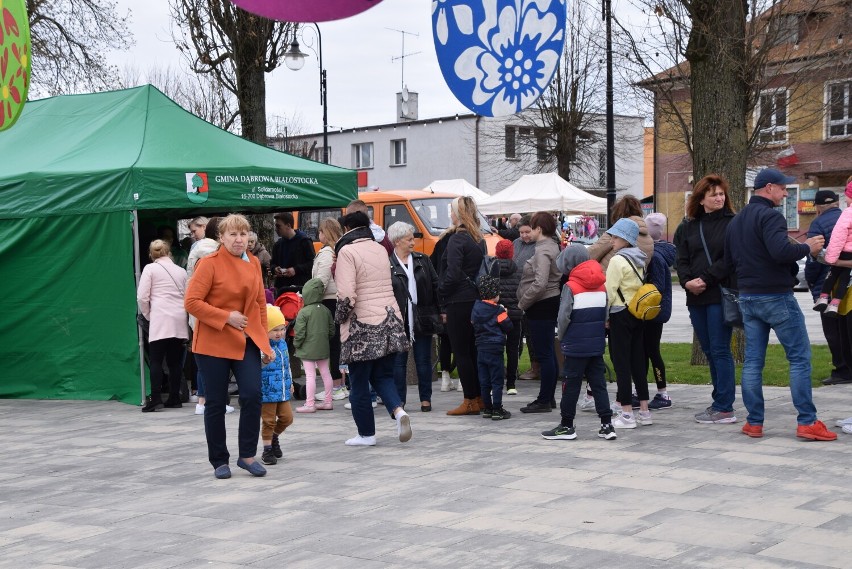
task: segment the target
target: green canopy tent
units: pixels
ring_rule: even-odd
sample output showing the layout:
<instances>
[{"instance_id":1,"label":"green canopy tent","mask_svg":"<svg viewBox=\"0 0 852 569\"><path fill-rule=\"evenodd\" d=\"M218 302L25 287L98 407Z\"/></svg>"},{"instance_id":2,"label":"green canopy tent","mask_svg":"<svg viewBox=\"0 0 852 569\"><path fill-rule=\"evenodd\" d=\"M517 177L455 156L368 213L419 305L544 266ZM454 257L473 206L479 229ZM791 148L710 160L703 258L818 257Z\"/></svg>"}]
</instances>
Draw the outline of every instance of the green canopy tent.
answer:
<instances>
[{"instance_id":1,"label":"green canopy tent","mask_svg":"<svg viewBox=\"0 0 852 569\"><path fill-rule=\"evenodd\" d=\"M249 142L191 115L156 89L149 85L120 91L58 97L29 102L15 127L0 134L0 397L117 400L138 404L142 366L136 322L135 289L139 272L138 217L160 215L176 219L205 213L256 212L344 206L357 196L356 172L295 157Z\"/></svg>"}]
</instances>

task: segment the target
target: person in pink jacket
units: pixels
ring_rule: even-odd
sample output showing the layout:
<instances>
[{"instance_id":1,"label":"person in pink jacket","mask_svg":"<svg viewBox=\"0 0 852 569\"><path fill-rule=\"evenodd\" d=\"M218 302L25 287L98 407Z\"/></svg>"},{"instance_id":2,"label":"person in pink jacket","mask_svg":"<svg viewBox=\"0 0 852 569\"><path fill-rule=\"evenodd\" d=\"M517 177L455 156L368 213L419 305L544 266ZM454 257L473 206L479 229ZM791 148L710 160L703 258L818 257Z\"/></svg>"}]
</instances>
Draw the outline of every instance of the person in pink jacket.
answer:
<instances>
[{"instance_id":1,"label":"person in pink jacket","mask_svg":"<svg viewBox=\"0 0 852 569\"><path fill-rule=\"evenodd\" d=\"M335 278L338 299L334 321L340 325L341 350L340 362L348 365L351 389L349 399L358 434L344 443L349 446L372 446L376 444L374 415L371 403L370 384L378 393L392 417L396 420L397 432L400 442L407 442L412 436L409 416L404 410L394 382L394 367L397 353L407 351L409 345L400 311L392 287L390 263L385 249L375 241L367 214L357 211L343 217L344 234L335 244L336 262Z\"/></svg>"},{"instance_id":2,"label":"person in pink jacket","mask_svg":"<svg viewBox=\"0 0 852 569\"><path fill-rule=\"evenodd\" d=\"M188 279L186 270L174 263L171 258L169 242L157 239L151 243L149 249L150 260L154 261L144 267L137 292L137 301L140 313L149 321L148 341L149 345L150 394L141 412L151 412L162 408L161 389L163 378L163 360L167 363L169 371L169 397L164 407L175 408L183 407L180 398L180 389L183 378L182 367L188 331L187 313L184 308L184 297Z\"/></svg>"},{"instance_id":3,"label":"person in pink jacket","mask_svg":"<svg viewBox=\"0 0 852 569\"><path fill-rule=\"evenodd\" d=\"M852 260L852 207L852 181L846 184L845 192L847 207L840 216L832 231L830 241L825 251L825 262L832 265L839 260ZM839 305L846 293L849 286L851 269L847 267L833 266L824 281L821 292L814 305L814 310L823 312L828 316L837 316Z\"/></svg>"}]
</instances>

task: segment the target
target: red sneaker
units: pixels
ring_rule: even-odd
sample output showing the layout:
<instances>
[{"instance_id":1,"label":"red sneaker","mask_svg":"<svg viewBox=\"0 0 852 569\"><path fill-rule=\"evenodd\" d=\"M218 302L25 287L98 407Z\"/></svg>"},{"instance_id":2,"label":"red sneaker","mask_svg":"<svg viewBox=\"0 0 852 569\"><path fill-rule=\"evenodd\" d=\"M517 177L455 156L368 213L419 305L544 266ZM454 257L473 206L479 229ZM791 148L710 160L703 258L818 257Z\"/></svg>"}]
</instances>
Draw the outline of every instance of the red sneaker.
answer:
<instances>
[{"instance_id":1,"label":"red sneaker","mask_svg":"<svg viewBox=\"0 0 852 569\"><path fill-rule=\"evenodd\" d=\"M753 425L746 422L742 428L742 432L750 437L755 438L763 438L763 425Z\"/></svg>"},{"instance_id":2,"label":"red sneaker","mask_svg":"<svg viewBox=\"0 0 852 569\"><path fill-rule=\"evenodd\" d=\"M827 441L832 441L837 439L837 434L827 429L824 423L818 420L811 425L799 425L797 428L797 437L810 440Z\"/></svg>"}]
</instances>

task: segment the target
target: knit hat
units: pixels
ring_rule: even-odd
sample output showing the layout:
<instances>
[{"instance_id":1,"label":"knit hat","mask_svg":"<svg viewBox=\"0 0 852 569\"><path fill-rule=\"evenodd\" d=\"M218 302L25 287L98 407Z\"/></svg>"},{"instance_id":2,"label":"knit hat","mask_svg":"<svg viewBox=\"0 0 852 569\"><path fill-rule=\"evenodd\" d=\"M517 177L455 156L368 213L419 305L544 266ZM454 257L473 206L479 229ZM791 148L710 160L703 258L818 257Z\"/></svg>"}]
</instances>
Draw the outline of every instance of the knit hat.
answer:
<instances>
[{"instance_id":1,"label":"knit hat","mask_svg":"<svg viewBox=\"0 0 852 569\"><path fill-rule=\"evenodd\" d=\"M635 248L639 233L639 228L636 222L628 218L622 218L606 231L610 235L621 238L628 242L631 247Z\"/></svg>"},{"instance_id":2,"label":"knit hat","mask_svg":"<svg viewBox=\"0 0 852 569\"><path fill-rule=\"evenodd\" d=\"M502 259L512 259L514 254L513 242L507 239L502 239L497 243L495 251L496 253L496 257Z\"/></svg>"},{"instance_id":3,"label":"knit hat","mask_svg":"<svg viewBox=\"0 0 852 569\"><path fill-rule=\"evenodd\" d=\"M650 213L645 219L645 221L648 233L654 241L658 241L662 239L664 229L668 220L665 215L661 213Z\"/></svg>"},{"instance_id":4,"label":"knit hat","mask_svg":"<svg viewBox=\"0 0 852 569\"><path fill-rule=\"evenodd\" d=\"M850 180L850 182L846 184L845 193L846 197L852 199L852 180Z\"/></svg>"},{"instance_id":5,"label":"knit hat","mask_svg":"<svg viewBox=\"0 0 852 569\"><path fill-rule=\"evenodd\" d=\"M286 324L286 320L280 308L273 305L267 304L266 308L267 310L267 331L271 331L278 327Z\"/></svg>"},{"instance_id":6,"label":"knit hat","mask_svg":"<svg viewBox=\"0 0 852 569\"><path fill-rule=\"evenodd\" d=\"M828 190L820 190L816 192L814 201L814 205L818 206L821 205L828 205L833 204L838 202L838 197L836 193L832 191ZM846 193L847 197L849 194L849 186L847 186Z\"/></svg>"},{"instance_id":7,"label":"knit hat","mask_svg":"<svg viewBox=\"0 0 852 569\"><path fill-rule=\"evenodd\" d=\"M479 285L478 285L480 297L483 300L490 300L499 297L500 280L496 277L488 275L485 275L479 278Z\"/></svg>"}]
</instances>

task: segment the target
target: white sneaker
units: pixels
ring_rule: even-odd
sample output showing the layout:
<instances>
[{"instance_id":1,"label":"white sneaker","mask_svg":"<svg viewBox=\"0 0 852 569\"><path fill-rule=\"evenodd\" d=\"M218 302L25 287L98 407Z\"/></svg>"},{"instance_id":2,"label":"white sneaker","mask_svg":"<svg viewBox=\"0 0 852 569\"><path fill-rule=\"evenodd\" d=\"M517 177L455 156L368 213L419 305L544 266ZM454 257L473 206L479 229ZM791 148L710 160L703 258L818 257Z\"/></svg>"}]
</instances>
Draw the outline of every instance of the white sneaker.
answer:
<instances>
[{"instance_id":1,"label":"white sneaker","mask_svg":"<svg viewBox=\"0 0 852 569\"><path fill-rule=\"evenodd\" d=\"M194 415L203 415L205 410L205 405L203 404L197 403L196 406Z\"/></svg>"},{"instance_id":2,"label":"white sneaker","mask_svg":"<svg viewBox=\"0 0 852 569\"><path fill-rule=\"evenodd\" d=\"M198 396L195 394L191 395L190 394L188 401L197 403L198 401Z\"/></svg>"},{"instance_id":3,"label":"white sneaker","mask_svg":"<svg viewBox=\"0 0 852 569\"><path fill-rule=\"evenodd\" d=\"M635 429L637 425L636 419L632 416L627 417L622 413L617 416L612 420L612 424L615 428L626 429Z\"/></svg>"},{"instance_id":4,"label":"white sneaker","mask_svg":"<svg viewBox=\"0 0 852 569\"><path fill-rule=\"evenodd\" d=\"M352 407L350 402L348 402L344 404L344 408L348 410L351 410ZM375 402L371 402L372 409L377 407L377 403Z\"/></svg>"},{"instance_id":5,"label":"white sneaker","mask_svg":"<svg viewBox=\"0 0 852 569\"><path fill-rule=\"evenodd\" d=\"M835 424L839 427L843 427L847 425L852 425L852 417L847 417L849 418L838 420L837 420Z\"/></svg>"},{"instance_id":6,"label":"white sneaker","mask_svg":"<svg viewBox=\"0 0 852 569\"><path fill-rule=\"evenodd\" d=\"M364 437L359 435L345 441L345 445L350 446L376 446L376 441L375 436L370 436Z\"/></svg>"},{"instance_id":7,"label":"white sneaker","mask_svg":"<svg viewBox=\"0 0 852 569\"><path fill-rule=\"evenodd\" d=\"M611 406L611 410L614 416L620 415L623 411L623 409L621 405L616 401L612 401Z\"/></svg>"},{"instance_id":8,"label":"white sneaker","mask_svg":"<svg viewBox=\"0 0 852 569\"><path fill-rule=\"evenodd\" d=\"M462 391L463 389L460 383L460 379L453 379L450 388L451 390Z\"/></svg>"},{"instance_id":9,"label":"white sneaker","mask_svg":"<svg viewBox=\"0 0 852 569\"><path fill-rule=\"evenodd\" d=\"M316 393L314 399L317 401L324 401L325 397L325 391L321 391Z\"/></svg>"},{"instance_id":10,"label":"white sneaker","mask_svg":"<svg viewBox=\"0 0 852 569\"><path fill-rule=\"evenodd\" d=\"M518 393L517 389L515 388L511 388L507 390L507 395L517 395Z\"/></svg>"},{"instance_id":11,"label":"white sneaker","mask_svg":"<svg viewBox=\"0 0 852 569\"><path fill-rule=\"evenodd\" d=\"M345 387L334 388L332 398L335 401L344 399L348 397L348 393Z\"/></svg>"},{"instance_id":12,"label":"white sneaker","mask_svg":"<svg viewBox=\"0 0 852 569\"><path fill-rule=\"evenodd\" d=\"M449 392L452 388L452 380L448 371L441 371L441 383L440 392Z\"/></svg>"},{"instance_id":13,"label":"white sneaker","mask_svg":"<svg viewBox=\"0 0 852 569\"><path fill-rule=\"evenodd\" d=\"M586 393L580 401L579 405L580 411L584 411L593 412L595 411L595 403L594 398L587 394Z\"/></svg>"},{"instance_id":14,"label":"white sneaker","mask_svg":"<svg viewBox=\"0 0 852 569\"><path fill-rule=\"evenodd\" d=\"M235 408L229 405L227 405L226 404L225 409L226 414L233 413L235 410Z\"/></svg>"},{"instance_id":15,"label":"white sneaker","mask_svg":"<svg viewBox=\"0 0 852 569\"><path fill-rule=\"evenodd\" d=\"M852 424L847 424L842 426L842 432L848 434L852 434Z\"/></svg>"},{"instance_id":16,"label":"white sneaker","mask_svg":"<svg viewBox=\"0 0 852 569\"><path fill-rule=\"evenodd\" d=\"M397 424L398 437L400 442L406 442L412 438L412 430L410 424L410 418L406 412L402 411L396 420Z\"/></svg>"},{"instance_id":17,"label":"white sneaker","mask_svg":"<svg viewBox=\"0 0 852 569\"><path fill-rule=\"evenodd\" d=\"M653 424L652 416L650 411L645 412L639 411L635 416L635 421L640 425L647 426Z\"/></svg>"}]
</instances>

